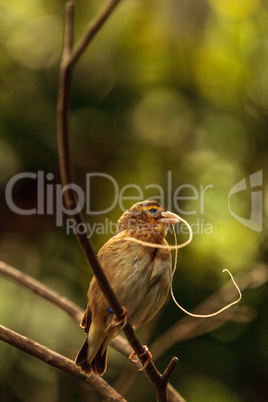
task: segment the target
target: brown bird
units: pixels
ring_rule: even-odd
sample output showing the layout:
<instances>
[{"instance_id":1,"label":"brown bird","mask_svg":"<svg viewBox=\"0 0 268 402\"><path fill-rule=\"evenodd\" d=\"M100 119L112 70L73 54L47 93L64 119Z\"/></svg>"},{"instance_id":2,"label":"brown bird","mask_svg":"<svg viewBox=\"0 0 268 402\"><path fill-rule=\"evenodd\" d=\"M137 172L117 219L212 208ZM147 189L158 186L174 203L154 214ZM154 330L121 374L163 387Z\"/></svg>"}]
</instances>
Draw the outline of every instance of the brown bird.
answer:
<instances>
[{"instance_id":1,"label":"brown bird","mask_svg":"<svg viewBox=\"0 0 268 402\"><path fill-rule=\"evenodd\" d=\"M172 270L171 265L171 253L169 249L146 246L132 241L129 237L158 245L169 245L165 239L169 225L179 222L179 216L168 211L155 201L144 201L134 205L121 216L118 222L116 232L99 251L98 257L105 274L114 292L122 306L126 308L130 322L135 329L150 321L160 310L168 294L171 283ZM111 340L118 335L122 328L115 319L113 312L99 286L97 280L93 276L88 293L88 304L82 320L81 325L85 330L87 337L75 360L76 365L87 375L94 374L101 375L105 372L107 363L107 348Z\"/></svg>"}]
</instances>

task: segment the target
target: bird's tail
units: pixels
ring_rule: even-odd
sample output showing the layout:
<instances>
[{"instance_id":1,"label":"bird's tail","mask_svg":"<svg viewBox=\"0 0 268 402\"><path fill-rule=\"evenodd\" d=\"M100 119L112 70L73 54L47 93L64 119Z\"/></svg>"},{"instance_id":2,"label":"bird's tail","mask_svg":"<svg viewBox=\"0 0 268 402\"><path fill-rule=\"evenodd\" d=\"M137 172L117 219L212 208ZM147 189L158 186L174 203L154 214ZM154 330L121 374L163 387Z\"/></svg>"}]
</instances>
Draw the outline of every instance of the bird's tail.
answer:
<instances>
[{"instance_id":1,"label":"bird's tail","mask_svg":"<svg viewBox=\"0 0 268 402\"><path fill-rule=\"evenodd\" d=\"M103 375L106 370L107 364L107 348L104 344L104 341L101 343L98 349L93 347L93 345L90 345L88 337L87 337L75 360L75 364L79 367L81 371L87 375L91 375L93 373L97 375Z\"/></svg>"},{"instance_id":2,"label":"bird's tail","mask_svg":"<svg viewBox=\"0 0 268 402\"><path fill-rule=\"evenodd\" d=\"M102 350L102 344L92 361L89 357L88 349L90 348L89 344L88 343L88 339L86 339L75 360L75 364L79 367L80 367L81 372L87 374L85 375L90 375L93 373L97 375L102 375L105 373L107 365L107 348L104 349L106 350Z\"/></svg>"}]
</instances>

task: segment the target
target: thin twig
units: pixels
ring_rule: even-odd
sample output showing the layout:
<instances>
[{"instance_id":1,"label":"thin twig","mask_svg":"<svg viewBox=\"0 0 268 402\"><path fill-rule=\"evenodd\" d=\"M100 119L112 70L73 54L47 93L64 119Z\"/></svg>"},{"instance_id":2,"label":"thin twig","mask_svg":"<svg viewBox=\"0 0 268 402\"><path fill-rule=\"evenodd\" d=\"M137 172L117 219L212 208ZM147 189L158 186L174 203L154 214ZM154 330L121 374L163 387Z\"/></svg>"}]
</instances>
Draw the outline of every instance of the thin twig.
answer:
<instances>
[{"instance_id":1,"label":"thin twig","mask_svg":"<svg viewBox=\"0 0 268 402\"><path fill-rule=\"evenodd\" d=\"M173 372L178 361L178 358L177 357L173 357L172 359L165 370L163 374L163 377L165 377L166 381L169 381L169 379L171 376Z\"/></svg>"},{"instance_id":2,"label":"thin twig","mask_svg":"<svg viewBox=\"0 0 268 402\"><path fill-rule=\"evenodd\" d=\"M82 215L77 207L76 202L75 194L70 185L74 183L74 178L70 154L69 143L68 116L69 95L70 89L72 65L68 63L69 48L71 41L70 37L73 37L73 19L69 17L73 14L74 3L67 3L65 13L65 34L64 45L68 47L67 51L64 47L60 71L58 96L57 115L57 133L59 156L61 178L62 184L65 190L64 194L66 207L70 210L77 225L82 224L84 220ZM109 300L111 307L117 316L121 316L123 312L122 308L115 296L103 271L89 239L88 235L85 231L77 233L77 237L99 283L103 292Z\"/></svg>"},{"instance_id":3,"label":"thin twig","mask_svg":"<svg viewBox=\"0 0 268 402\"><path fill-rule=\"evenodd\" d=\"M91 42L107 20L115 9L119 3L123 0L110 0L104 6L93 22L92 22L84 35L80 40L73 50L70 60L70 64L74 64L83 53L87 47Z\"/></svg>"},{"instance_id":4,"label":"thin twig","mask_svg":"<svg viewBox=\"0 0 268 402\"><path fill-rule=\"evenodd\" d=\"M121 0L110 0L103 10L90 27L85 35L78 44L74 51L72 50L74 3L67 3L65 11L65 25L64 46L60 69L59 86L57 110L57 133L59 153L61 178L65 191L65 203L77 225L85 223L83 217L77 208L74 191L70 188L70 184L74 183L73 178L72 168L69 145L68 114L68 108L69 102L72 70L75 63L111 14ZM115 314L120 320L123 315L123 310L108 281L104 273L94 250L89 239L88 233L84 231L77 233L77 237L98 281L99 285ZM167 401L167 383L158 371L151 360L145 369L148 376L158 391L158 400L162 402ZM129 322L124 326L124 332L130 344L144 365L146 359L143 347Z\"/></svg>"},{"instance_id":5,"label":"thin twig","mask_svg":"<svg viewBox=\"0 0 268 402\"><path fill-rule=\"evenodd\" d=\"M162 376L163 382L167 382L165 383L168 384L168 382L173 372L178 361L178 359L177 357L173 357L172 359L165 370ZM158 400L165 398L165 386L164 386L161 388L157 389ZM181 400L185 402L183 398Z\"/></svg>"},{"instance_id":6,"label":"thin twig","mask_svg":"<svg viewBox=\"0 0 268 402\"><path fill-rule=\"evenodd\" d=\"M75 365L73 361L41 345L28 338L21 335L1 325L0 326L0 339L5 342L19 349L24 352L29 354L48 364L65 372L77 378L90 385L104 396L107 401L117 401L126 402L126 400L118 393L104 380L98 376L92 375L89 377L81 373L79 369Z\"/></svg>"},{"instance_id":7,"label":"thin twig","mask_svg":"<svg viewBox=\"0 0 268 402\"><path fill-rule=\"evenodd\" d=\"M65 27L64 36L63 40L64 40L63 48L63 52L64 52L63 56L67 63L67 58L72 56L73 42L74 37L73 39L74 34L73 30L74 20L74 4L75 3L71 2L66 6L65 15Z\"/></svg>"}]
</instances>

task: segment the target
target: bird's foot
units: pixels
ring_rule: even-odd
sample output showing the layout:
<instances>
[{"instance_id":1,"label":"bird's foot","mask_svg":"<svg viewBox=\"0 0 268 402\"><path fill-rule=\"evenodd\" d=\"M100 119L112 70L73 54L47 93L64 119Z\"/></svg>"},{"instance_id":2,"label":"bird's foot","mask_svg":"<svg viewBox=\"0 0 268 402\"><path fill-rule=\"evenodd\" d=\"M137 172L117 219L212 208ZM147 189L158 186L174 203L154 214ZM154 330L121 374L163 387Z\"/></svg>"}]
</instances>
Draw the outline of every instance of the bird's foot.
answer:
<instances>
[{"instance_id":1,"label":"bird's foot","mask_svg":"<svg viewBox=\"0 0 268 402\"><path fill-rule=\"evenodd\" d=\"M112 323L112 324L114 327L118 327L122 330L126 325L129 321L129 316L127 310L124 306L122 306L122 310L123 310L121 315L119 319L117 316L114 316Z\"/></svg>"},{"instance_id":2,"label":"bird's foot","mask_svg":"<svg viewBox=\"0 0 268 402\"><path fill-rule=\"evenodd\" d=\"M143 345L144 351L141 355L142 356L146 355L147 358L146 359L144 363L143 362L143 367L138 370L140 371L144 370L152 359L152 355L149 350L147 346L145 345ZM130 354L129 359L135 363L139 363L139 361L134 359L137 354L135 351Z\"/></svg>"}]
</instances>

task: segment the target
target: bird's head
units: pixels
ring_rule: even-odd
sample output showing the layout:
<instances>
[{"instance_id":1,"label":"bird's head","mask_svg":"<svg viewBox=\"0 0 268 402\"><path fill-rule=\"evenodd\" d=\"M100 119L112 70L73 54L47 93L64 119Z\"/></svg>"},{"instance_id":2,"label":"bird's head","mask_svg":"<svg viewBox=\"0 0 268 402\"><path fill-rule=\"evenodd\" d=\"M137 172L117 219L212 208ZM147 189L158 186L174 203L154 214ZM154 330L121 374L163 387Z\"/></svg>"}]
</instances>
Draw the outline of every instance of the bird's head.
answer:
<instances>
[{"instance_id":1,"label":"bird's head","mask_svg":"<svg viewBox=\"0 0 268 402\"><path fill-rule=\"evenodd\" d=\"M175 214L168 211L157 202L155 201L143 201L135 204L121 216L118 222L117 229L117 233L125 230L133 236L141 237L150 235L160 235L165 237L169 226L180 221L179 216Z\"/></svg>"}]
</instances>

